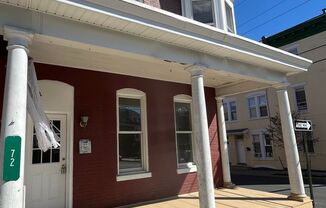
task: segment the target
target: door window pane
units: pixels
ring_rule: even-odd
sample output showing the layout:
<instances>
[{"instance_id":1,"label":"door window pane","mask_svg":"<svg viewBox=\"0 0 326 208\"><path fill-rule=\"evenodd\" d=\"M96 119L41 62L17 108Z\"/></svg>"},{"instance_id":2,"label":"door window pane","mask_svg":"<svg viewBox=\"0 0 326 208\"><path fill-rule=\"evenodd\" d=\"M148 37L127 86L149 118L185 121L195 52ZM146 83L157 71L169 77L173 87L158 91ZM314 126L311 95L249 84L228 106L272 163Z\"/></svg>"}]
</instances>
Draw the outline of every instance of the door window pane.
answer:
<instances>
[{"instance_id":1,"label":"door window pane","mask_svg":"<svg viewBox=\"0 0 326 208\"><path fill-rule=\"evenodd\" d=\"M52 162L59 162L60 154L60 149L52 149Z\"/></svg>"},{"instance_id":2,"label":"door window pane","mask_svg":"<svg viewBox=\"0 0 326 208\"><path fill-rule=\"evenodd\" d=\"M43 164L55 162L59 162L60 160L60 147L55 149L51 148L50 148L45 152L38 148L38 143L37 136L35 130L35 128L33 128L33 140L32 160L32 164L38 164L42 163ZM61 130L61 120L59 120L51 119L49 122L54 132L57 136L58 141L60 144Z\"/></svg>"},{"instance_id":3,"label":"door window pane","mask_svg":"<svg viewBox=\"0 0 326 208\"><path fill-rule=\"evenodd\" d=\"M42 152L43 156L42 154L42 163L48 163L52 160L50 160L51 154L51 149L47 150L46 152Z\"/></svg>"},{"instance_id":4,"label":"door window pane","mask_svg":"<svg viewBox=\"0 0 326 208\"><path fill-rule=\"evenodd\" d=\"M123 98L119 98L119 130L122 131L141 131L141 112L140 99Z\"/></svg>"},{"instance_id":5,"label":"door window pane","mask_svg":"<svg viewBox=\"0 0 326 208\"><path fill-rule=\"evenodd\" d=\"M35 150L33 150L32 160L32 164L37 164L41 163L41 150L37 149Z\"/></svg>"},{"instance_id":6,"label":"door window pane","mask_svg":"<svg viewBox=\"0 0 326 208\"><path fill-rule=\"evenodd\" d=\"M140 168L142 167L141 148L141 138L140 134L120 134L119 137L119 166L120 170L134 168Z\"/></svg>"},{"instance_id":7,"label":"door window pane","mask_svg":"<svg viewBox=\"0 0 326 208\"><path fill-rule=\"evenodd\" d=\"M192 0L193 16L194 20L196 20L203 23L212 23L214 22L213 17L213 11L212 4L212 0Z\"/></svg>"},{"instance_id":8,"label":"door window pane","mask_svg":"<svg viewBox=\"0 0 326 208\"><path fill-rule=\"evenodd\" d=\"M175 105L176 126L176 130L179 131L190 131L192 130L191 121L191 110L190 103L182 103L176 102Z\"/></svg>"}]
</instances>

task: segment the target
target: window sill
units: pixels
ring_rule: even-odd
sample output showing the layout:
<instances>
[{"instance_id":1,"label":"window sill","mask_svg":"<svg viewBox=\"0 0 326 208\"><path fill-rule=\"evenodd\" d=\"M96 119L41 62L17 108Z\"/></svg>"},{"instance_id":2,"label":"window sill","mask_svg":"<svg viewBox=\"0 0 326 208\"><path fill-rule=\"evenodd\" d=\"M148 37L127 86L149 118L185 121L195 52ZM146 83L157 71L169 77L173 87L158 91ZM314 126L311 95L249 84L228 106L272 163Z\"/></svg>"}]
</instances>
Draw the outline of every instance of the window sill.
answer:
<instances>
[{"instance_id":1,"label":"window sill","mask_svg":"<svg viewBox=\"0 0 326 208\"><path fill-rule=\"evenodd\" d=\"M249 117L249 121L261 120L265 119L269 119L269 116L264 116L264 117L250 118Z\"/></svg>"},{"instance_id":2,"label":"window sill","mask_svg":"<svg viewBox=\"0 0 326 208\"><path fill-rule=\"evenodd\" d=\"M271 161L275 160L274 157L266 157L262 158L264 157L260 158L254 157L255 159L253 160L258 161Z\"/></svg>"},{"instance_id":3,"label":"window sill","mask_svg":"<svg viewBox=\"0 0 326 208\"><path fill-rule=\"evenodd\" d=\"M152 173L150 172L146 172L142 173L135 173L123 175L118 175L116 178L116 179L119 183L119 181L136 180L139 179L148 178L152 177Z\"/></svg>"},{"instance_id":4,"label":"window sill","mask_svg":"<svg viewBox=\"0 0 326 208\"><path fill-rule=\"evenodd\" d=\"M177 174L179 174L192 173L197 172L197 168L196 165L192 165L194 166L186 167L181 167L177 169Z\"/></svg>"},{"instance_id":5,"label":"window sill","mask_svg":"<svg viewBox=\"0 0 326 208\"><path fill-rule=\"evenodd\" d=\"M224 122L227 124L236 123L240 120L236 119L238 120L230 120Z\"/></svg>"},{"instance_id":6,"label":"window sill","mask_svg":"<svg viewBox=\"0 0 326 208\"><path fill-rule=\"evenodd\" d=\"M301 114L308 114L309 113L308 109L304 110L298 110L297 108L297 112Z\"/></svg>"}]
</instances>

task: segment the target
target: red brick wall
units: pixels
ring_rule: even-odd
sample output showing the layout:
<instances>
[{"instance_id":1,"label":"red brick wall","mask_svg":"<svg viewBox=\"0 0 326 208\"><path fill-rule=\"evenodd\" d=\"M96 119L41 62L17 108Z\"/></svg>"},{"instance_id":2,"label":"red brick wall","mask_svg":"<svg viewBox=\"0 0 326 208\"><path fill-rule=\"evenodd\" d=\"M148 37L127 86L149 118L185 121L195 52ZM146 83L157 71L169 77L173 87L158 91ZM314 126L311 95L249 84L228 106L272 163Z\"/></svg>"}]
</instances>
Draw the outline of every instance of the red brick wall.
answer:
<instances>
[{"instance_id":1,"label":"red brick wall","mask_svg":"<svg viewBox=\"0 0 326 208\"><path fill-rule=\"evenodd\" d=\"M48 79L62 81L75 87L74 149L73 194L73 203L75 208L90 207L110 207L166 197L184 193L197 191L196 173L177 175L176 170L176 153L173 102L173 96L180 94L191 94L191 87L187 85L120 75L41 64L36 64L38 79ZM117 166L116 107L116 91L122 88L135 88L145 92L147 101L148 142L149 156L149 166L152 173L152 178L120 182L116 181ZM222 173L217 134L216 107L214 88L205 88L207 104L209 129L211 143L214 174L216 186L222 186ZM85 155L78 154L78 141L83 138L89 138L92 142L92 153ZM2 102L3 92L5 56L0 58L0 103ZM87 114L90 118L87 128L79 128L79 122L81 114Z\"/></svg>"},{"instance_id":2,"label":"red brick wall","mask_svg":"<svg viewBox=\"0 0 326 208\"><path fill-rule=\"evenodd\" d=\"M144 0L144 3L158 8L178 14L182 14L181 4L181 0Z\"/></svg>"}]
</instances>

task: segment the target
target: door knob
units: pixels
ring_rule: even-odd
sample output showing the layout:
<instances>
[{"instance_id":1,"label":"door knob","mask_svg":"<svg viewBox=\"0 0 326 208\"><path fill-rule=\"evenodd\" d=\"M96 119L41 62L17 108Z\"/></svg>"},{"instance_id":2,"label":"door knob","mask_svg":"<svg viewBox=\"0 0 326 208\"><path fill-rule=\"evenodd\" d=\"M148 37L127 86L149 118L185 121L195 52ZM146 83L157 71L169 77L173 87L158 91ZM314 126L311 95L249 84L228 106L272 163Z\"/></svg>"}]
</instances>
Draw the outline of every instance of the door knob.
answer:
<instances>
[{"instance_id":1,"label":"door knob","mask_svg":"<svg viewBox=\"0 0 326 208\"><path fill-rule=\"evenodd\" d=\"M65 174L66 172L66 164L62 164L61 169L61 174Z\"/></svg>"}]
</instances>

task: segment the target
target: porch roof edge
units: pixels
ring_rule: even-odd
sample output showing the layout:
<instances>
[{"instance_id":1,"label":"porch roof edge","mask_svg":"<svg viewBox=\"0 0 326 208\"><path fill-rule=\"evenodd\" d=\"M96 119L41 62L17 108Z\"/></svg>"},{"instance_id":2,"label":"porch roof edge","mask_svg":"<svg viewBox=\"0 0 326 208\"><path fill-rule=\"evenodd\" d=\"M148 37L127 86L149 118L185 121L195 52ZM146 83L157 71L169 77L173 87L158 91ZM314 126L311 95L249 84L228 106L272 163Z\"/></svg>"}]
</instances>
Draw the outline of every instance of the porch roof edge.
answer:
<instances>
[{"instance_id":1,"label":"porch roof edge","mask_svg":"<svg viewBox=\"0 0 326 208\"><path fill-rule=\"evenodd\" d=\"M33 4L26 0L17 0L9 1L0 0L0 2L13 5L44 13L61 17L103 28L117 30L121 32L155 40L163 43L170 44L215 56L234 60L267 68L272 71L279 71L286 75L306 71L312 63L310 60L303 58L258 42L233 34L224 31L166 11L159 9L137 2L133 2L129 0L112 0L108 1L96 0L56 0L55 3L65 8L65 12L61 15L51 12L50 8L43 7L38 8ZM103 18L109 18L113 20L117 20L124 24L128 24L128 26L141 27L145 30L140 33L133 31L132 27L114 27L109 24L104 24ZM74 18L73 15L69 16L69 10L81 10L89 12L88 18ZM187 43L190 39L194 44L190 46ZM154 35L148 33L154 31ZM168 40L166 36L170 37Z\"/></svg>"}]
</instances>

